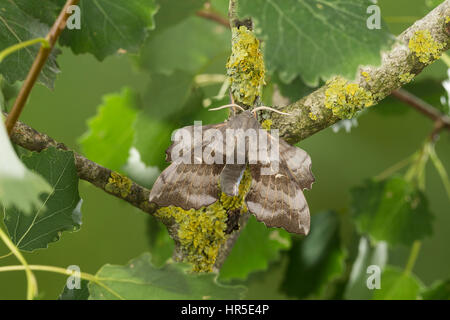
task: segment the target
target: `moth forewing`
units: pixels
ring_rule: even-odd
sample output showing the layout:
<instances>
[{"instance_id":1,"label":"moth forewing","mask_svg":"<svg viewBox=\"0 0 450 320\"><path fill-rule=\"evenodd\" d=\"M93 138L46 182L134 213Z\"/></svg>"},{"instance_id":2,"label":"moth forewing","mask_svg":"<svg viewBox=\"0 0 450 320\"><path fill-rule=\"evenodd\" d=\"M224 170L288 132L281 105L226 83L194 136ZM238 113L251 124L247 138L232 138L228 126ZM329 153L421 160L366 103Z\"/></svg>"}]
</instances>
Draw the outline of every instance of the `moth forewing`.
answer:
<instances>
[{"instance_id":1,"label":"moth forewing","mask_svg":"<svg viewBox=\"0 0 450 320\"><path fill-rule=\"evenodd\" d=\"M208 165L219 164L224 164L224 158L223 154L224 146L223 136L221 131L217 129L212 128L205 131L203 138L206 144L203 150L203 162Z\"/></svg>"},{"instance_id":2,"label":"moth forewing","mask_svg":"<svg viewBox=\"0 0 450 320\"><path fill-rule=\"evenodd\" d=\"M192 135L190 131L186 128L182 128L175 131L172 135L172 139L173 143L171 147L165 152L168 156L170 150L170 161L181 159L183 164L188 164L192 163L191 160L191 151L193 143L192 139Z\"/></svg>"},{"instance_id":3,"label":"moth forewing","mask_svg":"<svg viewBox=\"0 0 450 320\"><path fill-rule=\"evenodd\" d=\"M315 180L314 176L311 170L312 162L310 157L307 152L298 147L292 146L285 142L284 140L280 139L280 155L281 159L285 162L288 169L293 178L301 186L302 190L307 189L311 189L312 184Z\"/></svg>"},{"instance_id":4,"label":"moth forewing","mask_svg":"<svg viewBox=\"0 0 450 320\"><path fill-rule=\"evenodd\" d=\"M194 121L194 130L193 139L194 145L193 143L194 155L194 164L199 164L203 163L203 135L203 131L202 122L200 121Z\"/></svg>"},{"instance_id":5,"label":"moth forewing","mask_svg":"<svg viewBox=\"0 0 450 320\"><path fill-rule=\"evenodd\" d=\"M277 174L279 170L280 157L279 140L279 135L278 130L271 130L270 134L264 130L260 129L259 141L258 152L258 161L262 164L261 169L261 175L268 175Z\"/></svg>"}]
</instances>

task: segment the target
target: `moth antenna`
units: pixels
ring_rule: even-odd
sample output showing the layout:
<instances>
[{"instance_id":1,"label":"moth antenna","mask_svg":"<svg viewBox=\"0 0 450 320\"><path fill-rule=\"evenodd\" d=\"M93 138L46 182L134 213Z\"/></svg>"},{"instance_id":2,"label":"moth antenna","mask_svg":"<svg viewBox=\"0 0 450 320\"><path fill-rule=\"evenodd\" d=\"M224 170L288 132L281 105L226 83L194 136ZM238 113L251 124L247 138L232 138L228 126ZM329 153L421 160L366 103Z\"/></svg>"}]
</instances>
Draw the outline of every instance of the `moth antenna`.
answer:
<instances>
[{"instance_id":1,"label":"moth antenna","mask_svg":"<svg viewBox=\"0 0 450 320\"><path fill-rule=\"evenodd\" d=\"M237 104L236 104L232 103L234 104L229 104L225 105L215 108L209 109L209 111L215 111L227 108L238 108L242 111L246 111L242 107Z\"/></svg>"},{"instance_id":2,"label":"moth antenna","mask_svg":"<svg viewBox=\"0 0 450 320\"><path fill-rule=\"evenodd\" d=\"M272 111L279 114L291 116L293 115L289 113L285 113L270 107L264 106L259 106L261 107L254 108L252 111L255 115L257 111L262 110L267 110Z\"/></svg>"}]
</instances>

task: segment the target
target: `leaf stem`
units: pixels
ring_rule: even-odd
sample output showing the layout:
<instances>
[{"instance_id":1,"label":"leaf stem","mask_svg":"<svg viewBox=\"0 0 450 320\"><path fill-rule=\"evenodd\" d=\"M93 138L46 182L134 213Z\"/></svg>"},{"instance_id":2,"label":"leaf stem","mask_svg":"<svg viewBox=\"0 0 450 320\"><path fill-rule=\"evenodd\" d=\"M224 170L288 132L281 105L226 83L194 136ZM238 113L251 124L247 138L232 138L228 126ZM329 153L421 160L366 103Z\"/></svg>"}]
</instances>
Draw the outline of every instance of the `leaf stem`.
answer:
<instances>
[{"instance_id":1,"label":"leaf stem","mask_svg":"<svg viewBox=\"0 0 450 320\"><path fill-rule=\"evenodd\" d=\"M47 42L46 45L42 45L25 80L11 111L8 116L5 123L8 134L10 135L15 124L19 118L21 113L32 90L56 42L65 26L70 14L68 9L70 6L78 4L79 0L67 0L67 1L50 31L45 38Z\"/></svg>"},{"instance_id":2,"label":"leaf stem","mask_svg":"<svg viewBox=\"0 0 450 320\"><path fill-rule=\"evenodd\" d=\"M71 276L75 273L71 270L66 269L59 267L50 266L42 265L28 265L28 269L38 271L43 271L61 274ZM100 286L118 298L124 300L119 294L109 287L102 282L104 279L88 273L80 272L80 278L89 281L93 282ZM11 266L0 267L0 272L17 271L23 270L26 268L22 265L17 265Z\"/></svg>"},{"instance_id":3,"label":"leaf stem","mask_svg":"<svg viewBox=\"0 0 450 320\"><path fill-rule=\"evenodd\" d=\"M37 43L41 43L42 47L47 48L51 47L47 39L42 37L40 38L32 39L27 41L21 42L5 49L0 52L0 63L9 55L13 53L26 47L31 46Z\"/></svg>"},{"instance_id":4,"label":"leaf stem","mask_svg":"<svg viewBox=\"0 0 450 320\"><path fill-rule=\"evenodd\" d=\"M431 146L432 142L427 140L422 148L417 152L413 156L413 162L411 166L405 175L405 180L417 183L418 188L423 191L425 188L425 168L429 158Z\"/></svg>"},{"instance_id":5,"label":"leaf stem","mask_svg":"<svg viewBox=\"0 0 450 320\"><path fill-rule=\"evenodd\" d=\"M11 252L8 253L2 256L0 256L0 259L3 259L8 257L14 254Z\"/></svg>"},{"instance_id":6,"label":"leaf stem","mask_svg":"<svg viewBox=\"0 0 450 320\"><path fill-rule=\"evenodd\" d=\"M417 240L413 243L411 250L406 266L404 272L405 275L410 275L413 269L418 256L419 252L421 248L421 241Z\"/></svg>"},{"instance_id":7,"label":"leaf stem","mask_svg":"<svg viewBox=\"0 0 450 320\"><path fill-rule=\"evenodd\" d=\"M429 154L430 158L436 169L443 183L447 193L448 198L450 199L450 183L448 175L445 168L437 155L435 150L434 145L430 147Z\"/></svg>"},{"instance_id":8,"label":"leaf stem","mask_svg":"<svg viewBox=\"0 0 450 320\"><path fill-rule=\"evenodd\" d=\"M27 280L27 299L32 300L36 296L38 291L36 279L27 262L19 250L14 244L6 233L0 227L0 237L6 245L17 258L22 265L23 271L24 269L26 274Z\"/></svg>"},{"instance_id":9,"label":"leaf stem","mask_svg":"<svg viewBox=\"0 0 450 320\"><path fill-rule=\"evenodd\" d=\"M385 179L392 175L394 173L400 170L405 167L412 161L412 157L410 156L398 162L385 170L378 175L374 178L375 180L380 181Z\"/></svg>"}]
</instances>

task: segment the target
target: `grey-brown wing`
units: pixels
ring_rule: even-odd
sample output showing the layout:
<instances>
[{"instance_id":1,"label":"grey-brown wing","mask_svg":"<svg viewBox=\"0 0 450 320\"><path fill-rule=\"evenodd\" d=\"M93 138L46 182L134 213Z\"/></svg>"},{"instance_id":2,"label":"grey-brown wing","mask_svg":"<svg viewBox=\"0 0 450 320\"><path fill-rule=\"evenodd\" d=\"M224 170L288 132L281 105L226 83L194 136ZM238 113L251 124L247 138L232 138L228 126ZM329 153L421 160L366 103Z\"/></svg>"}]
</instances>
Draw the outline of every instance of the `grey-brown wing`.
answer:
<instances>
[{"instance_id":1,"label":"grey-brown wing","mask_svg":"<svg viewBox=\"0 0 450 320\"><path fill-rule=\"evenodd\" d=\"M288 169L285 164L280 163L278 173L270 175L261 175L261 165L250 165L250 169L252 177L252 184L249 192L246 196L246 203L250 212L255 215L258 220L265 223L269 227L279 227L283 228L289 232L305 235L309 234L310 224L310 215L308 205L302 191L302 187L295 180L291 178Z\"/></svg>"},{"instance_id":2,"label":"grey-brown wing","mask_svg":"<svg viewBox=\"0 0 450 320\"><path fill-rule=\"evenodd\" d=\"M297 182L301 186L302 190L307 189L311 189L312 184L315 180L314 176L311 170L312 162L310 157L307 152L295 146L290 145L282 139L278 137L278 140L280 163L285 163L290 174ZM269 133L267 133L268 137L272 140L272 144L269 145L269 150L273 143L275 138Z\"/></svg>"},{"instance_id":3,"label":"grey-brown wing","mask_svg":"<svg viewBox=\"0 0 450 320\"><path fill-rule=\"evenodd\" d=\"M300 185L302 189L311 189L312 184L315 180L314 176L311 170L312 162L310 157L307 152L297 147L290 145L286 142L280 138L280 152L281 160L284 160L288 168L292 175Z\"/></svg>"},{"instance_id":4,"label":"grey-brown wing","mask_svg":"<svg viewBox=\"0 0 450 320\"><path fill-rule=\"evenodd\" d=\"M190 164L184 164L179 159L167 167L160 175L154 184L150 194L150 202L155 202L159 207L176 206L188 210L193 208L198 209L202 207L210 205L218 200L219 192L218 179L224 165Z\"/></svg>"},{"instance_id":5,"label":"grey-brown wing","mask_svg":"<svg viewBox=\"0 0 450 320\"><path fill-rule=\"evenodd\" d=\"M189 145L186 145L187 141L183 139L178 140L173 142L166 151L166 161L169 163L177 159L172 159L172 150L176 148L180 149L187 148L191 150L191 156L194 157L194 153L193 151L195 148L200 146L200 150L204 150L206 145L211 144L211 137L206 137L208 130L213 129L218 130L222 136L225 136L225 131L227 126L226 123L221 123L215 124L201 126L201 134L195 134L195 130L196 126L188 126L178 129L179 132L184 131L185 134L190 135L192 140L188 141ZM181 158L182 153L178 154Z\"/></svg>"}]
</instances>

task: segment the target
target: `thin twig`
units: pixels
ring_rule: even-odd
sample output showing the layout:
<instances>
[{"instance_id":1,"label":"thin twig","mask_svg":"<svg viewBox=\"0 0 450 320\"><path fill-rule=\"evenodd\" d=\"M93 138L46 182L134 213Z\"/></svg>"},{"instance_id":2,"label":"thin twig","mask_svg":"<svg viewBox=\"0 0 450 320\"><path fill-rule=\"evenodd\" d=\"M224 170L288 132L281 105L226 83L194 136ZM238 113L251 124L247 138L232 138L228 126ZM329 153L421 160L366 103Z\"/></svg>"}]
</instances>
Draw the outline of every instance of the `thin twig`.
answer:
<instances>
[{"instance_id":1,"label":"thin twig","mask_svg":"<svg viewBox=\"0 0 450 320\"><path fill-rule=\"evenodd\" d=\"M450 131L450 117L447 116L438 111L438 110L426 102L414 95L404 89L399 89L392 92L392 96L408 105L412 107L424 115L428 117L436 123L439 123L438 130L442 129L444 127Z\"/></svg>"},{"instance_id":2,"label":"thin twig","mask_svg":"<svg viewBox=\"0 0 450 320\"><path fill-rule=\"evenodd\" d=\"M196 12L196 15L203 18L214 21L223 26L227 28L230 28L230 24L228 20L217 13L213 11L204 9Z\"/></svg>"},{"instance_id":3,"label":"thin twig","mask_svg":"<svg viewBox=\"0 0 450 320\"><path fill-rule=\"evenodd\" d=\"M20 91L13 107L5 123L8 134L11 135L12 130L19 117L34 86L56 42L66 25L67 20L70 15L68 9L70 6L78 4L79 0L67 0L67 1L60 14L46 37L49 44L49 46L45 45L41 45L38 55L37 55Z\"/></svg>"},{"instance_id":4,"label":"thin twig","mask_svg":"<svg viewBox=\"0 0 450 320\"><path fill-rule=\"evenodd\" d=\"M229 0L229 25L234 27L237 21L238 21L237 6L237 0Z\"/></svg>"}]
</instances>

